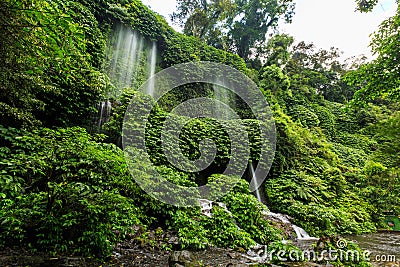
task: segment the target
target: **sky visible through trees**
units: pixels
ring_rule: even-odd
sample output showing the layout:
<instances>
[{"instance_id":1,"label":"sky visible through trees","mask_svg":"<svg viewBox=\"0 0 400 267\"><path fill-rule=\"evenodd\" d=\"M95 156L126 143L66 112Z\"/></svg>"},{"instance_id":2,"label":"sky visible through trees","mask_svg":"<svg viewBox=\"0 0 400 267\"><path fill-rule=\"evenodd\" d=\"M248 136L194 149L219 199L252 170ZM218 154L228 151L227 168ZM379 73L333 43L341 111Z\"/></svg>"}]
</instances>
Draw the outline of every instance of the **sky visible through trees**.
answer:
<instances>
[{"instance_id":1,"label":"sky visible through trees","mask_svg":"<svg viewBox=\"0 0 400 267\"><path fill-rule=\"evenodd\" d=\"M294 36L297 42L303 41L308 42L313 42L318 48L328 49L333 46L338 48L344 52L343 59L353 56L364 54L371 58L369 45L370 39L369 35L375 31L383 20L395 14L396 8L395 0L380 0L372 12L365 13L355 12L356 6L355 1L341 0L336 1L326 0L295 0L296 6L293 23L289 24L280 23L279 28L281 32ZM144 0L143 3L147 5L170 21L169 15L176 11L176 0ZM180 30L178 26L170 23L175 29Z\"/></svg>"}]
</instances>

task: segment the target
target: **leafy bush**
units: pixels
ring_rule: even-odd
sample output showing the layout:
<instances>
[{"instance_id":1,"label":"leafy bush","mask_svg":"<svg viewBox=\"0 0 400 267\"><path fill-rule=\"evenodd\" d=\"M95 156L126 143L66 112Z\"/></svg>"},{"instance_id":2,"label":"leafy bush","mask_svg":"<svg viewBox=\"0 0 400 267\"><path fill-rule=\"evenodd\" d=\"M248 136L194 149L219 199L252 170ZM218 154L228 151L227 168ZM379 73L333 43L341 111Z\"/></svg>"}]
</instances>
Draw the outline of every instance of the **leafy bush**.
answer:
<instances>
[{"instance_id":1,"label":"leafy bush","mask_svg":"<svg viewBox=\"0 0 400 267\"><path fill-rule=\"evenodd\" d=\"M215 206L212 210L212 217L202 216L199 208L193 209L179 210L173 215L169 224L172 229L177 229L180 242L183 249L187 248L194 249L204 249L210 246L226 247L233 248L242 248L246 249L255 244L255 243L251 238L250 234L243 230L239 229L231 215L221 208Z\"/></svg>"},{"instance_id":2,"label":"leafy bush","mask_svg":"<svg viewBox=\"0 0 400 267\"><path fill-rule=\"evenodd\" d=\"M371 215L373 209L370 204L363 200L356 194L351 191L344 178L338 179L338 174L340 177L340 171L336 169L327 169L323 176L327 177L323 180L319 178L293 171L283 175L278 178L269 179L266 183L267 192L271 203L271 209L286 213L294 218L294 222L304 228L312 234L317 235L352 234L375 231L375 227Z\"/></svg>"},{"instance_id":3,"label":"leafy bush","mask_svg":"<svg viewBox=\"0 0 400 267\"><path fill-rule=\"evenodd\" d=\"M1 128L1 143L8 147L1 147L0 162L2 169L0 177L1 188L0 195L2 199L0 218L1 245L14 245L24 243L34 247L54 252L68 251L88 255L104 256L110 254L113 243L132 232L132 226L147 220L133 199L128 197L140 192L127 171L122 152L113 145L98 143L82 129L77 128L53 130L45 129L28 132L11 129Z\"/></svg>"},{"instance_id":4,"label":"leafy bush","mask_svg":"<svg viewBox=\"0 0 400 267\"><path fill-rule=\"evenodd\" d=\"M269 221L265 217L265 215L268 210L266 206L258 201L249 191L248 183L243 179L233 188L234 189L220 200L225 203L239 227L250 234L251 238L260 244L268 244L274 241L278 241L282 240L281 234L278 230L273 228Z\"/></svg>"},{"instance_id":5,"label":"leafy bush","mask_svg":"<svg viewBox=\"0 0 400 267\"><path fill-rule=\"evenodd\" d=\"M294 120L299 120L304 127L314 127L319 126L320 122L318 116L313 112L309 109L304 106L300 105L292 107L289 113Z\"/></svg>"}]
</instances>

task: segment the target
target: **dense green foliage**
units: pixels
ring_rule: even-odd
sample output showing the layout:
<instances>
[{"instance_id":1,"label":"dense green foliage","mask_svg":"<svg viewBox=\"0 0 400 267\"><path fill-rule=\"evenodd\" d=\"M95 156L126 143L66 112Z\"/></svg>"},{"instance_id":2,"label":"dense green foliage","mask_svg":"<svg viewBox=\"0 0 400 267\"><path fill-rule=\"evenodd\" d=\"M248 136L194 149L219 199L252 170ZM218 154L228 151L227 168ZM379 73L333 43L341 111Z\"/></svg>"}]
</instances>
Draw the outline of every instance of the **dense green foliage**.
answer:
<instances>
[{"instance_id":1,"label":"dense green foliage","mask_svg":"<svg viewBox=\"0 0 400 267\"><path fill-rule=\"evenodd\" d=\"M3 124L19 127L30 127L42 123L46 125L83 125L94 111L93 102L98 100L105 83L105 76L92 66L99 64L101 55L95 52L101 50L105 43L96 40L103 34L97 29L97 22L87 8L77 3L64 3L60 1L9 1L1 2L0 10L2 21L0 52L3 60L0 68L2 82L0 100L1 112L0 117Z\"/></svg>"},{"instance_id":2,"label":"dense green foliage","mask_svg":"<svg viewBox=\"0 0 400 267\"><path fill-rule=\"evenodd\" d=\"M233 215L220 208L215 207L215 215L211 218L202 216L199 209L177 209L157 202L139 189L129 172L124 159L122 151L113 145L100 142L103 136L93 137L80 128L75 128L55 130L45 129L30 132L1 128L2 133L0 163L2 167L1 178L2 187L0 192L1 202L1 246L10 246L23 243L35 248L53 252L61 252L66 251L90 255L104 256L109 254L112 244L130 234L134 234L133 226L140 224L149 226L155 222L178 230L182 247L201 248L211 245L235 247L247 247L254 244L254 240L265 242L280 240L279 233L270 226L267 221L261 219L262 205L248 192L247 183L242 180L241 187L225 197ZM184 185L191 185L186 175L164 167L159 169L160 173L167 174L171 182ZM149 176L142 162L134 167L136 175ZM238 230L234 219L243 226L243 230Z\"/></svg>"},{"instance_id":3,"label":"dense green foliage","mask_svg":"<svg viewBox=\"0 0 400 267\"><path fill-rule=\"evenodd\" d=\"M138 189L126 169L122 152L116 146L109 144L99 143L101 137L92 137L81 128L62 129L57 131L46 129L29 132L1 128L2 135L1 160L1 216L2 220L1 235L1 245L14 245L23 242L34 247L56 252L65 251L74 251L80 253L102 255L110 253L113 242L132 232L131 226L141 223L142 213L133 200L126 197Z\"/></svg>"},{"instance_id":4,"label":"dense green foliage","mask_svg":"<svg viewBox=\"0 0 400 267\"><path fill-rule=\"evenodd\" d=\"M372 231L376 227L381 227L382 211L398 211L399 168L393 164L398 152L397 142L393 139L398 131L397 116L398 104L376 105L371 104L364 108L355 110L346 108L345 104L352 99L354 94L359 88L345 84L341 77L348 72L345 65L341 65L336 59L338 55L336 51L314 51L314 46L301 43L294 47L291 56L287 58L283 49L277 49L285 59L282 70L276 67L276 60L266 60L272 65L261 68L259 82L261 89L271 102L279 103L275 116L278 133L277 153L271 177L265 184L271 209L288 213L310 232L317 234L339 232L343 233ZM277 58L277 53L270 53L272 59ZM268 75L274 67L276 75ZM277 40L286 38L278 36ZM353 203L357 203L356 209Z\"/></svg>"},{"instance_id":5,"label":"dense green foliage","mask_svg":"<svg viewBox=\"0 0 400 267\"><path fill-rule=\"evenodd\" d=\"M212 1L209 11L189 10L178 19L189 17L188 23L206 19L205 23L184 29L193 36L188 36L175 32L162 17L152 12L138 0L77 0L68 2L41 0L25 1L7 0L0 3L0 55L4 62L0 67L0 247L24 244L33 249L59 253L108 256L116 242L135 236L137 225L145 229L162 227L178 234L181 248L202 249L212 246L246 249L257 243L288 249L293 248L280 242L285 234L269 221L266 213L270 210L290 215L295 223L316 236L368 233L383 227L383 214L386 210L400 215L400 135L400 107L390 97L399 97L398 31L399 15L384 22L375 36L372 44L378 58L370 63L352 66L353 70L338 60L338 50L317 50L313 44L300 43L293 45L294 39L286 35L276 35L264 44L265 30L275 25L281 15L292 16L291 1L277 1L261 10L258 5L269 1L235 1L237 7L230 6L228 1ZM194 173L184 172L169 162L162 149L161 132L169 110L188 98L213 95L212 86L195 84L179 87L163 97L150 115L145 139L151 162L133 161L127 165L120 146L122 123L131 99L144 106L150 98L132 88L119 88L124 93L112 99L112 113L108 121L92 132L97 102L115 88L104 70L104 59L109 34L121 23L135 30L150 42L156 41L159 54L157 70L188 61L214 61L234 67L254 80L272 107L277 131L277 149L271 171L261 189L266 197L268 208L248 192L249 170L241 177L221 176L231 157L231 141L226 131L238 129L239 120L219 121L208 118L196 118L187 123L180 134L179 147L184 155L192 160L200 157L200 141L208 138L216 142L217 154L207 170ZM179 208L162 203L150 197L134 181L138 177L154 183L151 166L173 183L184 186L215 185L222 181L229 183L240 182L212 208L213 217L203 216L199 207ZM259 130L260 122L248 115L249 109L235 98L236 110L242 117L250 143L250 161L255 165L259 162L262 140ZM220 37L214 16L222 14L221 19L230 24L228 36ZM376 1L357 1L361 10L367 11ZM352 109L348 102L365 104L363 108ZM231 42L228 47L214 44L216 38L221 42ZM208 43L226 50L220 50L197 39L203 37ZM144 152L129 146L131 154ZM230 17L241 15L243 20L234 20ZM173 121L180 122L184 117L175 116ZM180 1L188 5L196 2ZM132 123L130 131L137 130ZM256 57L248 60L252 52Z\"/></svg>"}]
</instances>

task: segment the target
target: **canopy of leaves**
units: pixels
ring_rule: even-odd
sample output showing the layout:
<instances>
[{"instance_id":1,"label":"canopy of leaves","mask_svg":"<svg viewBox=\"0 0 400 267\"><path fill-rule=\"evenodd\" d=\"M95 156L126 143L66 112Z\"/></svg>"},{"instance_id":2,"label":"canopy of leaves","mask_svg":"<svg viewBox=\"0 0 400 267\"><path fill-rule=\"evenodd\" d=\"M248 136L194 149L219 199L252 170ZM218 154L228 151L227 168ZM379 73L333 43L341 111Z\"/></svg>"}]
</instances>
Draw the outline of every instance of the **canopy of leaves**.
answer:
<instances>
[{"instance_id":1,"label":"canopy of leaves","mask_svg":"<svg viewBox=\"0 0 400 267\"><path fill-rule=\"evenodd\" d=\"M251 50L266 40L266 35L269 30L274 28L278 25L278 21L283 18L289 23L294 13L294 5L292 0L281 0L277 1L261 0L244 0L190 1L182 0L178 2L178 11L172 14L171 18L179 25L183 26L186 34L192 35L201 38L210 45L237 53L239 56L247 61L253 54Z\"/></svg>"},{"instance_id":2,"label":"canopy of leaves","mask_svg":"<svg viewBox=\"0 0 400 267\"><path fill-rule=\"evenodd\" d=\"M386 20L380 25L379 29L374 35L371 44L372 49L377 58L370 63L364 64L357 70L348 74L346 80L349 84L358 86L362 89L356 92L354 99L351 103L355 105L364 104L368 102L379 98L397 100L400 98L400 52L399 48L400 28L400 6L398 6L397 13L396 15Z\"/></svg>"}]
</instances>

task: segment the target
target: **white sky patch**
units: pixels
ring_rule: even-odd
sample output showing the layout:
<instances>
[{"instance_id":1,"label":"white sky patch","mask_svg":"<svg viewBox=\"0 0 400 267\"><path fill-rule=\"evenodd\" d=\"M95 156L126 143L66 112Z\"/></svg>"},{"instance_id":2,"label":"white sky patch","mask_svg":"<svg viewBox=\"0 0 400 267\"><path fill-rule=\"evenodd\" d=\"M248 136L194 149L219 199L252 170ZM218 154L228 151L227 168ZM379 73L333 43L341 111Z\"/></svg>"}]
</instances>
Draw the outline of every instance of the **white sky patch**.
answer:
<instances>
[{"instance_id":1,"label":"white sky patch","mask_svg":"<svg viewBox=\"0 0 400 267\"><path fill-rule=\"evenodd\" d=\"M355 0L296 0L296 6L295 13L292 24L282 24L280 28L280 32L284 32L295 37L296 42L304 41L308 43L313 42L319 48L328 49L333 46L344 52L343 58L364 54L369 57L371 57L369 45L371 39L370 34L377 30L380 23L385 19L395 14L397 6L395 0L381 0L375 8L373 12L365 13L355 12L356 5ZM176 0L143 0L144 4L149 6L151 9L164 16L167 20L176 30L180 30L174 24L173 26L168 16L176 10Z\"/></svg>"},{"instance_id":2,"label":"white sky patch","mask_svg":"<svg viewBox=\"0 0 400 267\"><path fill-rule=\"evenodd\" d=\"M312 42L319 48L328 49L333 46L344 52L344 57L356 56L364 53L367 57L371 56L369 45L371 39L370 34L377 30L381 22L385 19L395 14L396 8L395 0L388 0L380 1L373 11L369 13L354 12L356 5L354 0L296 0L296 13L291 24L286 24L282 25L281 30L294 36L297 42L301 41Z\"/></svg>"},{"instance_id":3,"label":"white sky patch","mask_svg":"<svg viewBox=\"0 0 400 267\"><path fill-rule=\"evenodd\" d=\"M176 0L142 0L143 4L144 4L148 6L154 11L165 17L169 24L175 28L177 30L179 30L176 26L172 24L171 20L169 15L176 11Z\"/></svg>"}]
</instances>

